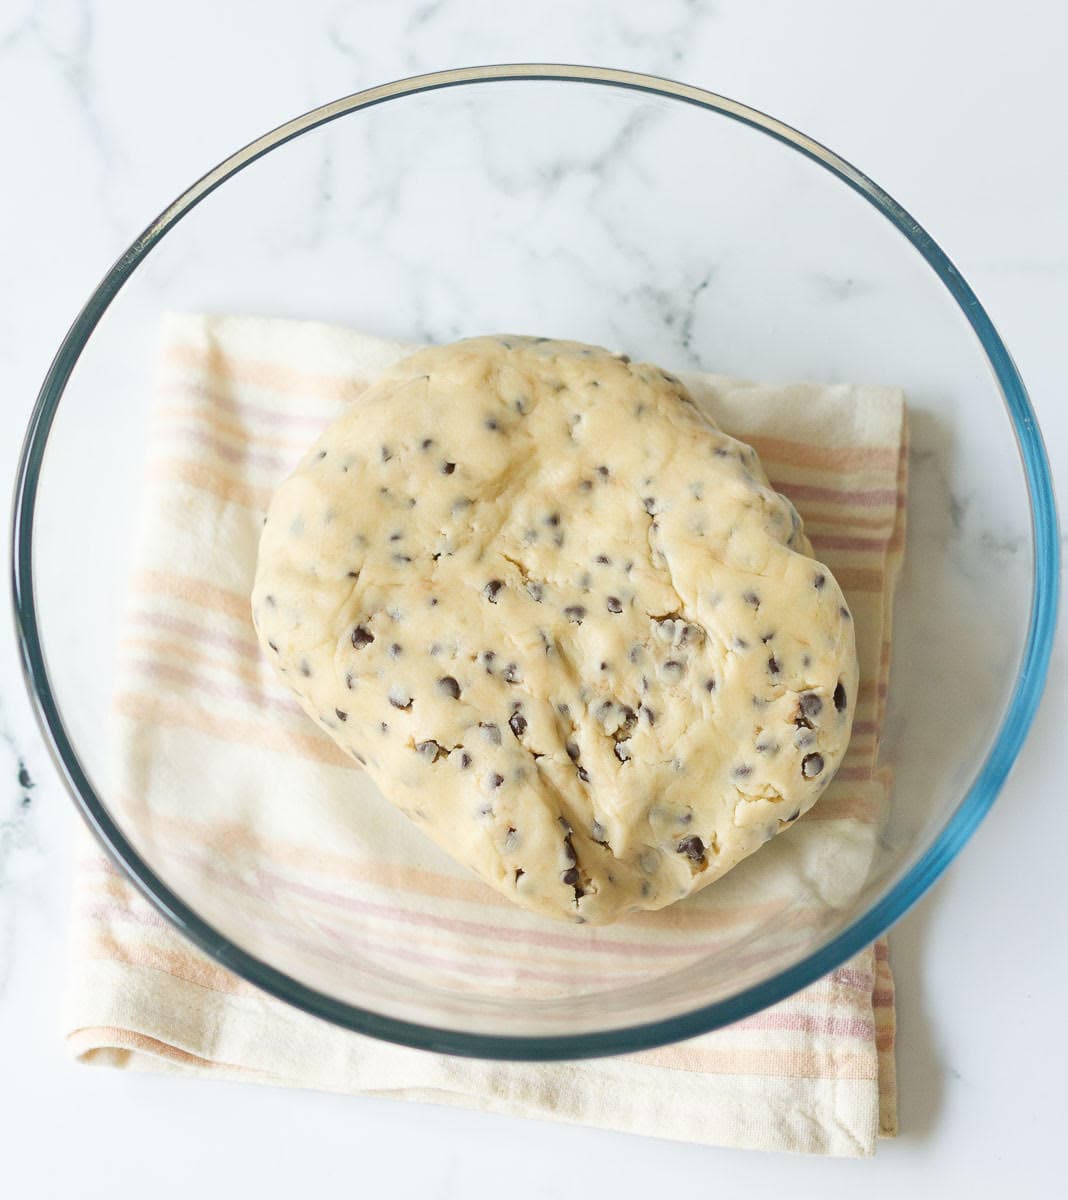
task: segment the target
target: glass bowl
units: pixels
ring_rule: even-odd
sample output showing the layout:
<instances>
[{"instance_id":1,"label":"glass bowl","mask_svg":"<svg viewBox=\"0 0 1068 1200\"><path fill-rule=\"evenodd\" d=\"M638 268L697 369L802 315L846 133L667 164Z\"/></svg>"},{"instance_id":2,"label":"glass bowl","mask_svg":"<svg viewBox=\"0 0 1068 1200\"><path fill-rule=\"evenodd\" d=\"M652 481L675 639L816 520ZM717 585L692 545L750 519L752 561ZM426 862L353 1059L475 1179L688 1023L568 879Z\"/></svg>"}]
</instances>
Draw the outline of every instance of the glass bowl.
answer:
<instances>
[{"instance_id":1,"label":"glass bowl","mask_svg":"<svg viewBox=\"0 0 1068 1200\"><path fill-rule=\"evenodd\" d=\"M81 813L126 873L185 936L227 967L285 1001L353 1030L413 1046L486 1057L549 1059L629 1051L702 1033L760 1010L834 969L889 927L945 869L994 800L1026 735L1045 679L1056 607L1058 556L1053 498L1043 445L1021 380L979 301L934 242L896 202L852 166L797 131L733 101L677 83L599 68L525 65L447 71L374 88L311 111L250 144L194 184L132 243L78 315L46 378L26 438L14 509L14 591L25 669L45 736ZM675 369L700 369L755 379L876 382L906 389L911 433L907 552L895 609L895 641L880 761L894 773L893 801L863 875L847 893L806 899L803 921L789 902L755 920L721 924L700 902L730 882L615 932L548 927L465 878L450 921L464 932L469 959L450 961L456 943L442 935L430 951L394 876L369 883L339 868L326 898L287 875L269 840L229 847L197 846L196 823L166 822L115 784L108 754L109 710L138 514L155 337L169 309L325 319L391 337L434 342L490 331L536 332L608 345ZM191 769L169 781L177 799L226 811L243 801L240 778L206 779ZM308 852L329 837L329 851L345 862L345 823L365 819L364 811L320 813L308 799ZM802 833L805 822L749 860L763 870ZM412 828L421 869L449 872ZM625 964L600 953L620 936L633 944ZM287 803L279 792L252 798L265 807Z\"/></svg>"}]
</instances>

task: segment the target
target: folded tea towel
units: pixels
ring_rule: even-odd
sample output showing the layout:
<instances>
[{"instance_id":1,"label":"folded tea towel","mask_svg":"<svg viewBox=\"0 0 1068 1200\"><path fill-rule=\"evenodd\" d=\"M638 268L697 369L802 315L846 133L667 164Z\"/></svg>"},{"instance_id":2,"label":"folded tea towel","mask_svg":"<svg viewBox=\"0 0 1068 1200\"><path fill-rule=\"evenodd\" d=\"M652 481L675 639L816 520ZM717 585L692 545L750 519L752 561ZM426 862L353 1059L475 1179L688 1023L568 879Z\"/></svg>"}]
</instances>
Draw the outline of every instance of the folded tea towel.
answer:
<instances>
[{"instance_id":1,"label":"folded tea towel","mask_svg":"<svg viewBox=\"0 0 1068 1200\"><path fill-rule=\"evenodd\" d=\"M366 779L296 708L258 653L248 606L259 528L271 493L319 431L383 369L413 347L310 321L172 314L164 321L147 456L145 522L123 625L114 699L113 794L119 812L136 805L141 850L195 904L205 880L238 905L279 905L378 964L434 974L438 963L486 988L548 987L586 967L585 932L551 928L517 911L443 856L359 781ZM635 1054L561 1064L484 1062L400 1047L337 1028L276 1000L225 969L180 936L87 839L77 870L67 1030L70 1051L88 1063L422 1100L724 1146L842 1155L872 1154L878 1136L895 1134L894 999L885 938L803 991L737 1024L681 1043ZM891 598L904 545L905 409L899 391L865 386L765 385L692 374L685 379L699 404L726 430L755 446L775 486L794 500L816 552L843 585L855 618L862 682L850 752L825 796L781 841L820 863L820 903L842 903L861 882L889 794L889 775L876 761L889 662ZM597 931L598 967L621 978L645 968L658 914L635 914L635 924ZM669 957L722 911L696 903L727 884L728 878L672 912L652 951ZM364 814L341 840L328 807L317 816L316 797L336 797ZM308 805L270 803L281 786ZM410 847L399 862L397 839Z\"/></svg>"}]
</instances>

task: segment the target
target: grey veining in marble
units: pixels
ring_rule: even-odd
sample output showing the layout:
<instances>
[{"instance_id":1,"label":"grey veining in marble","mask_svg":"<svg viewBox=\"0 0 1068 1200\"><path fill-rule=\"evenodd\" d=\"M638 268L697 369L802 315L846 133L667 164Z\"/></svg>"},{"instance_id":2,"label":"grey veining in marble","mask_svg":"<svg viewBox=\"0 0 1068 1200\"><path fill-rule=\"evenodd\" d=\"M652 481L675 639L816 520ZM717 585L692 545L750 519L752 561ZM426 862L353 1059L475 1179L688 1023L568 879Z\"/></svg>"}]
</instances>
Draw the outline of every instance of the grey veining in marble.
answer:
<instances>
[{"instance_id":1,"label":"grey veining in marble","mask_svg":"<svg viewBox=\"0 0 1068 1200\"><path fill-rule=\"evenodd\" d=\"M27 764L27 753L21 738L9 724L3 694L0 693L0 765L4 781L0 801L0 1000L14 966L16 939L16 922L21 904L31 897L32 888L25 886L28 880L33 880L44 853L35 817L36 783Z\"/></svg>"}]
</instances>

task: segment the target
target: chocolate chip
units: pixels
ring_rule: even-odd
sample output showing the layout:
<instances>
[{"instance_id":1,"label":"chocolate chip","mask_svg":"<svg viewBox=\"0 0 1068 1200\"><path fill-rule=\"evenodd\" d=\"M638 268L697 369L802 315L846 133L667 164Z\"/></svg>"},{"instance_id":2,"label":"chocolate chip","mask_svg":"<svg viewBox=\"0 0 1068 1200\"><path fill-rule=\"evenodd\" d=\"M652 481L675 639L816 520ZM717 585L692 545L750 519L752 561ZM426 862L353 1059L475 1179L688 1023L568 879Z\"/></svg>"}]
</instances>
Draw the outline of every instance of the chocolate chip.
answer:
<instances>
[{"instance_id":1,"label":"chocolate chip","mask_svg":"<svg viewBox=\"0 0 1068 1200\"><path fill-rule=\"evenodd\" d=\"M776 657L773 655L768 658L768 669L770 674L775 675L780 674L780 666Z\"/></svg>"},{"instance_id":2,"label":"chocolate chip","mask_svg":"<svg viewBox=\"0 0 1068 1200\"><path fill-rule=\"evenodd\" d=\"M354 680L355 678L352 672L347 672L345 677L346 687L350 690L354 689L355 684Z\"/></svg>"},{"instance_id":3,"label":"chocolate chip","mask_svg":"<svg viewBox=\"0 0 1068 1200\"><path fill-rule=\"evenodd\" d=\"M441 467L442 474L450 475L456 470L456 464L453 462L444 462Z\"/></svg>"},{"instance_id":4,"label":"chocolate chip","mask_svg":"<svg viewBox=\"0 0 1068 1200\"><path fill-rule=\"evenodd\" d=\"M752 591L748 591L744 593L742 598L745 603L755 609L759 609L761 601L758 595Z\"/></svg>"},{"instance_id":5,"label":"chocolate chip","mask_svg":"<svg viewBox=\"0 0 1068 1200\"><path fill-rule=\"evenodd\" d=\"M401 710L408 711L412 708L413 699L405 691L395 685L390 690L388 694L389 703L394 707Z\"/></svg>"},{"instance_id":6,"label":"chocolate chip","mask_svg":"<svg viewBox=\"0 0 1068 1200\"><path fill-rule=\"evenodd\" d=\"M399 657L402 653L402 646L398 643L393 642L389 647L388 654L389 652L390 657L395 658Z\"/></svg>"},{"instance_id":7,"label":"chocolate chip","mask_svg":"<svg viewBox=\"0 0 1068 1200\"><path fill-rule=\"evenodd\" d=\"M607 555L602 554L598 554L595 559L596 563L603 565L608 565L611 561ZM269 596L267 600L271 600Z\"/></svg>"},{"instance_id":8,"label":"chocolate chip","mask_svg":"<svg viewBox=\"0 0 1068 1200\"><path fill-rule=\"evenodd\" d=\"M437 684L438 688L453 699L459 699L460 695L460 687L456 679L451 676L445 676L438 679Z\"/></svg>"},{"instance_id":9,"label":"chocolate chip","mask_svg":"<svg viewBox=\"0 0 1068 1200\"><path fill-rule=\"evenodd\" d=\"M517 684L521 682L522 676L517 663L512 662L507 664L502 673L502 677L504 681L510 684Z\"/></svg>"},{"instance_id":10,"label":"chocolate chip","mask_svg":"<svg viewBox=\"0 0 1068 1200\"><path fill-rule=\"evenodd\" d=\"M684 855L695 865L700 866L706 862L705 847L702 839L694 834L681 840L676 847L677 852Z\"/></svg>"},{"instance_id":11,"label":"chocolate chip","mask_svg":"<svg viewBox=\"0 0 1068 1200\"><path fill-rule=\"evenodd\" d=\"M593 485L591 479L583 479L579 481L578 487L581 491L586 492L590 491Z\"/></svg>"},{"instance_id":12,"label":"chocolate chip","mask_svg":"<svg viewBox=\"0 0 1068 1200\"><path fill-rule=\"evenodd\" d=\"M300 671L303 676L310 677L312 673L311 668L307 660L302 660L300 666Z\"/></svg>"},{"instance_id":13,"label":"chocolate chip","mask_svg":"<svg viewBox=\"0 0 1068 1200\"><path fill-rule=\"evenodd\" d=\"M643 506L646 512L651 515L656 511L656 501L653 496L643 497Z\"/></svg>"},{"instance_id":14,"label":"chocolate chip","mask_svg":"<svg viewBox=\"0 0 1068 1200\"><path fill-rule=\"evenodd\" d=\"M498 579L494 579L487 582L482 591L483 596L491 603L497 603L497 597L504 585L502 581Z\"/></svg>"},{"instance_id":15,"label":"chocolate chip","mask_svg":"<svg viewBox=\"0 0 1068 1200\"><path fill-rule=\"evenodd\" d=\"M424 451L428 450L434 443L434 439L426 436L420 443L420 449Z\"/></svg>"},{"instance_id":16,"label":"chocolate chip","mask_svg":"<svg viewBox=\"0 0 1068 1200\"><path fill-rule=\"evenodd\" d=\"M527 721L523 715L517 712L512 714L508 721L509 727L517 739L524 733L528 725Z\"/></svg>"},{"instance_id":17,"label":"chocolate chip","mask_svg":"<svg viewBox=\"0 0 1068 1200\"><path fill-rule=\"evenodd\" d=\"M714 692L716 689L716 680L711 677L705 680L704 686L705 690L710 693Z\"/></svg>"},{"instance_id":18,"label":"chocolate chip","mask_svg":"<svg viewBox=\"0 0 1068 1200\"><path fill-rule=\"evenodd\" d=\"M606 467L608 466L600 465L596 468L598 474L603 478L606 479L609 477L609 469Z\"/></svg>"},{"instance_id":19,"label":"chocolate chip","mask_svg":"<svg viewBox=\"0 0 1068 1200\"><path fill-rule=\"evenodd\" d=\"M570 622L581 625L582 621L586 614L586 609L580 605L572 605L564 608L564 614Z\"/></svg>"},{"instance_id":20,"label":"chocolate chip","mask_svg":"<svg viewBox=\"0 0 1068 1200\"><path fill-rule=\"evenodd\" d=\"M500 428L499 422L494 418L487 418L484 423L487 430L497 432Z\"/></svg>"},{"instance_id":21,"label":"chocolate chip","mask_svg":"<svg viewBox=\"0 0 1068 1200\"><path fill-rule=\"evenodd\" d=\"M600 671L605 671L609 669L609 665L607 661L601 661L599 665Z\"/></svg>"},{"instance_id":22,"label":"chocolate chip","mask_svg":"<svg viewBox=\"0 0 1068 1200\"><path fill-rule=\"evenodd\" d=\"M320 450L317 455L317 459L321 460L327 456L327 450Z\"/></svg>"},{"instance_id":23,"label":"chocolate chip","mask_svg":"<svg viewBox=\"0 0 1068 1200\"><path fill-rule=\"evenodd\" d=\"M545 520L545 523L551 527L557 527L560 523L560 515L557 511L549 515Z\"/></svg>"},{"instance_id":24,"label":"chocolate chip","mask_svg":"<svg viewBox=\"0 0 1068 1200\"><path fill-rule=\"evenodd\" d=\"M407 555L396 553L391 556L393 562L399 565L406 565L412 563L412 558Z\"/></svg>"},{"instance_id":25,"label":"chocolate chip","mask_svg":"<svg viewBox=\"0 0 1068 1200\"><path fill-rule=\"evenodd\" d=\"M470 754L465 751L460 754L460 765L461 769L465 769L469 768L472 762L472 758Z\"/></svg>"},{"instance_id":26,"label":"chocolate chip","mask_svg":"<svg viewBox=\"0 0 1068 1200\"><path fill-rule=\"evenodd\" d=\"M631 755L629 747L629 739L625 739L615 743L614 750L615 755L620 762L624 763L631 760Z\"/></svg>"},{"instance_id":27,"label":"chocolate chip","mask_svg":"<svg viewBox=\"0 0 1068 1200\"><path fill-rule=\"evenodd\" d=\"M844 606L839 606L839 613L842 618L846 620L851 620L851 614L848 609Z\"/></svg>"},{"instance_id":28,"label":"chocolate chip","mask_svg":"<svg viewBox=\"0 0 1068 1200\"><path fill-rule=\"evenodd\" d=\"M347 721L348 717L348 713L335 707L335 713L338 719L343 722Z\"/></svg>"},{"instance_id":29,"label":"chocolate chip","mask_svg":"<svg viewBox=\"0 0 1068 1200\"><path fill-rule=\"evenodd\" d=\"M526 585L526 590L531 599L539 603L543 600L544 591L543 586L539 583L532 581L528 581Z\"/></svg>"},{"instance_id":30,"label":"chocolate chip","mask_svg":"<svg viewBox=\"0 0 1068 1200\"><path fill-rule=\"evenodd\" d=\"M647 721L650 727L655 725L656 715L652 709L644 705L640 707L640 713Z\"/></svg>"},{"instance_id":31,"label":"chocolate chip","mask_svg":"<svg viewBox=\"0 0 1068 1200\"><path fill-rule=\"evenodd\" d=\"M279 648L274 642L269 640L268 643L270 649L276 653L279 653Z\"/></svg>"},{"instance_id":32,"label":"chocolate chip","mask_svg":"<svg viewBox=\"0 0 1068 1200\"><path fill-rule=\"evenodd\" d=\"M801 814L800 809L798 809L793 813L786 819L786 823L791 823L797 820Z\"/></svg>"},{"instance_id":33,"label":"chocolate chip","mask_svg":"<svg viewBox=\"0 0 1068 1200\"><path fill-rule=\"evenodd\" d=\"M381 445L381 461L384 463L389 461L392 457L392 451L385 445Z\"/></svg>"},{"instance_id":34,"label":"chocolate chip","mask_svg":"<svg viewBox=\"0 0 1068 1200\"><path fill-rule=\"evenodd\" d=\"M498 788L504 783L504 777L498 773L493 773L487 780L488 785L494 789Z\"/></svg>"},{"instance_id":35,"label":"chocolate chip","mask_svg":"<svg viewBox=\"0 0 1068 1200\"><path fill-rule=\"evenodd\" d=\"M445 752L442 746L432 739L427 739L416 744L415 748L417 752L425 756L432 762L443 756Z\"/></svg>"},{"instance_id":36,"label":"chocolate chip","mask_svg":"<svg viewBox=\"0 0 1068 1200\"><path fill-rule=\"evenodd\" d=\"M821 754L817 753L812 753L805 756L802 761L802 774L804 778L814 778L820 774L824 767L824 760Z\"/></svg>"},{"instance_id":37,"label":"chocolate chip","mask_svg":"<svg viewBox=\"0 0 1068 1200\"><path fill-rule=\"evenodd\" d=\"M809 692L802 694L799 698L799 704L800 712L807 718L811 720L817 717L822 710L823 704L821 697L817 694L813 692Z\"/></svg>"},{"instance_id":38,"label":"chocolate chip","mask_svg":"<svg viewBox=\"0 0 1068 1200\"><path fill-rule=\"evenodd\" d=\"M814 576L813 585L816 590L822 590L826 582L826 576L822 573L818 573Z\"/></svg>"},{"instance_id":39,"label":"chocolate chip","mask_svg":"<svg viewBox=\"0 0 1068 1200\"><path fill-rule=\"evenodd\" d=\"M517 868L515 871L515 882L517 885L519 880L526 872L521 868Z\"/></svg>"},{"instance_id":40,"label":"chocolate chip","mask_svg":"<svg viewBox=\"0 0 1068 1200\"><path fill-rule=\"evenodd\" d=\"M588 773L584 767L578 765L577 769L577 773L580 780L585 783L589 783L590 777Z\"/></svg>"},{"instance_id":41,"label":"chocolate chip","mask_svg":"<svg viewBox=\"0 0 1068 1200\"><path fill-rule=\"evenodd\" d=\"M580 757L580 751L577 745L573 742L567 742L565 745L565 750L569 758L574 762Z\"/></svg>"},{"instance_id":42,"label":"chocolate chip","mask_svg":"<svg viewBox=\"0 0 1068 1200\"><path fill-rule=\"evenodd\" d=\"M360 571L347 571L347 577L355 580L359 580Z\"/></svg>"},{"instance_id":43,"label":"chocolate chip","mask_svg":"<svg viewBox=\"0 0 1068 1200\"><path fill-rule=\"evenodd\" d=\"M606 600L606 607L609 612L617 614L622 613L623 609L621 601L616 596L609 596Z\"/></svg>"},{"instance_id":44,"label":"chocolate chip","mask_svg":"<svg viewBox=\"0 0 1068 1200\"><path fill-rule=\"evenodd\" d=\"M567 885L574 887L580 883L581 876L577 866L572 866L562 874L562 882Z\"/></svg>"},{"instance_id":45,"label":"chocolate chip","mask_svg":"<svg viewBox=\"0 0 1068 1200\"><path fill-rule=\"evenodd\" d=\"M734 768L731 773L733 778L746 778L752 774L752 767L747 764L743 764Z\"/></svg>"},{"instance_id":46,"label":"chocolate chip","mask_svg":"<svg viewBox=\"0 0 1068 1200\"><path fill-rule=\"evenodd\" d=\"M492 744L497 745L501 745L501 735L499 727L493 723L486 723L480 722L479 726L485 739Z\"/></svg>"},{"instance_id":47,"label":"chocolate chip","mask_svg":"<svg viewBox=\"0 0 1068 1200\"><path fill-rule=\"evenodd\" d=\"M836 687L833 696L833 701L835 709L840 712L844 711L847 706L847 696L843 684L839 682Z\"/></svg>"},{"instance_id":48,"label":"chocolate chip","mask_svg":"<svg viewBox=\"0 0 1068 1200\"><path fill-rule=\"evenodd\" d=\"M660 863L660 855L656 850L650 849L646 849L639 857L639 866L644 873L651 875L658 871Z\"/></svg>"}]
</instances>

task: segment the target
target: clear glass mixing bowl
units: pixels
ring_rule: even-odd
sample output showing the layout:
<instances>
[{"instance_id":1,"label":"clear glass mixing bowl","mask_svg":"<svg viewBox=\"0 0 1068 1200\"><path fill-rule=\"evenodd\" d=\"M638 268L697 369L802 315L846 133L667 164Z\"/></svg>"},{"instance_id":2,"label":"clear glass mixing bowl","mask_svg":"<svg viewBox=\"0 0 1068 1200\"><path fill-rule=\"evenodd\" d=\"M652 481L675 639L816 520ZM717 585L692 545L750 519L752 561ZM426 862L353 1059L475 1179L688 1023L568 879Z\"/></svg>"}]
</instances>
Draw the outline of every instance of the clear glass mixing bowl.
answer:
<instances>
[{"instance_id":1,"label":"clear glass mixing bowl","mask_svg":"<svg viewBox=\"0 0 1068 1200\"><path fill-rule=\"evenodd\" d=\"M834 968L886 929L940 875L993 801L1024 739L1045 678L1056 606L1057 538L1048 465L1025 391L1006 350L973 293L927 234L870 179L804 135L730 100L675 83L592 67L510 66L450 71L379 87L317 109L252 143L197 182L138 237L92 296L58 352L31 420L16 497L13 580L26 670L46 737L81 812L129 875L181 931L220 962L271 993L343 1026L417 1047L504 1058L558 1058L632 1050L709 1030L765 1007ZM433 954L405 953L419 935L404 923L404 897L382 881L374 904L341 871L333 895L336 923L302 890L261 886L274 867L269 844L196 855L181 836L163 837L142 806L119 794L110 777L107 724L125 586L143 486L141 473L154 337L167 309L327 319L387 336L432 342L498 330L544 333L608 345L663 364L759 379L873 382L903 386L909 399L912 444L906 563L895 610L895 644L882 755L897 783L867 874L848 897L828 897L801 922L788 906L724 932L695 919L645 919L625 974L600 969L600 932L523 927L523 967L506 978L450 969L448 939ZM515 937L511 915L473 899L464 920L490 963L499 939ZM212 782L191 776L173 784L204 796ZM211 796L223 812L232 801L233 779ZM332 850L344 856L345 832L334 824Z\"/></svg>"}]
</instances>

